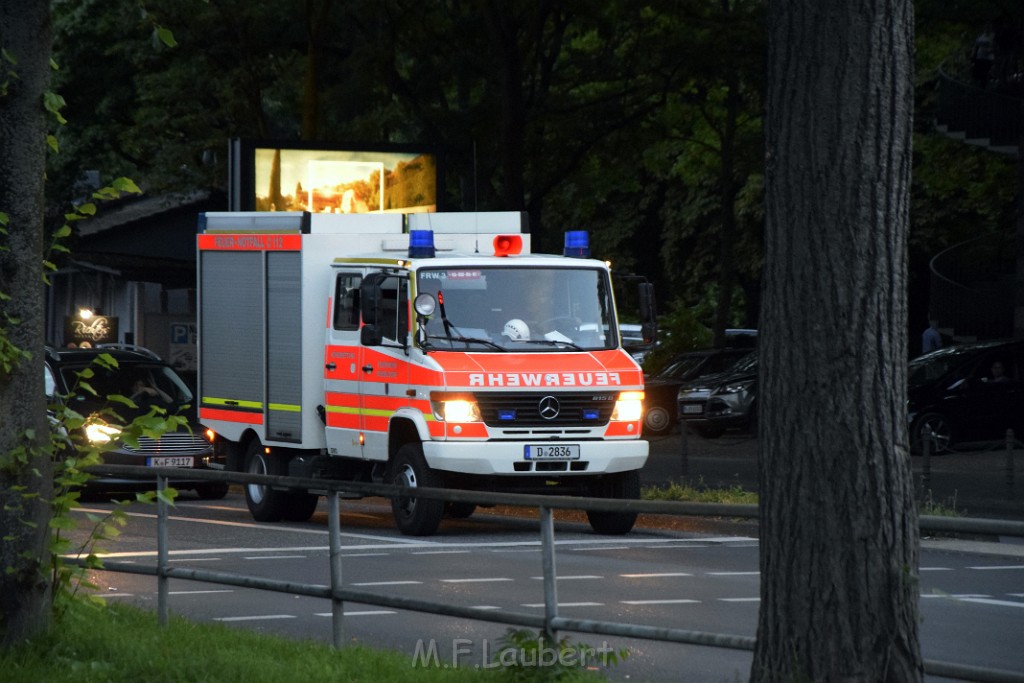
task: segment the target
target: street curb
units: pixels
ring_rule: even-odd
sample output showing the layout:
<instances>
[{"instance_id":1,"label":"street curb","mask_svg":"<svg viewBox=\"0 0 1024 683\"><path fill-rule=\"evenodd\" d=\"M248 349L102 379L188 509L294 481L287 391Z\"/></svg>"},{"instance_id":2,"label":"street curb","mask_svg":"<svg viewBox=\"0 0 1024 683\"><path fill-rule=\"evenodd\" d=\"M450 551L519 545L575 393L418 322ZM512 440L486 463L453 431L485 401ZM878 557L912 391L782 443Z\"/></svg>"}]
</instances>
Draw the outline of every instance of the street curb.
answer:
<instances>
[{"instance_id":1,"label":"street curb","mask_svg":"<svg viewBox=\"0 0 1024 683\"><path fill-rule=\"evenodd\" d=\"M920 544L921 548L926 548L930 550L938 550L976 554L983 554L1009 557L1024 558L1024 544L1018 539L1011 537L998 537L999 541L986 541L954 539L926 538L922 537Z\"/></svg>"}]
</instances>

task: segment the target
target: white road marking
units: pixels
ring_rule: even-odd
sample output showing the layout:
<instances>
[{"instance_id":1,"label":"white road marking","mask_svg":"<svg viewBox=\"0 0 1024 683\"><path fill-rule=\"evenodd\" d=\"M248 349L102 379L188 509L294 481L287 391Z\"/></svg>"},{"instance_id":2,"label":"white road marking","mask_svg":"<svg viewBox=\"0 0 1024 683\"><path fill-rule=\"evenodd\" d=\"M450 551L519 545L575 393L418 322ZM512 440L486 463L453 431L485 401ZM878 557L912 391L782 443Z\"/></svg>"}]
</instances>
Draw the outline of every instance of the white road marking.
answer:
<instances>
[{"instance_id":1,"label":"white road marking","mask_svg":"<svg viewBox=\"0 0 1024 683\"><path fill-rule=\"evenodd\" d=\"M279 614L277 615L260 615L240 617L226 617L214 618L213 621L230 622L255 621L262 620L296 619L294 615Z\"/></svg>"},{"instance_id":2,"label":"white road marking","mask_svg":"<svg viewBox=\"0 0 1024 683\"><path fill-rule=\"evenodd\" d=\"M707 575L710 576L757 576L761 573L758 571L725 571L723 572L708 572Z\"/></svg>"},{"instance_id":3,"label":"white road marking","mask_svg":"<svg viewBox=\"0 0 1024 683\"><path fill-rule=\"evenodd\" d=\"M922 598L934 598L959 600L972 599L987 599L992 597L985 594L962 594L940 593L930 593L921 595Z\"/></svg>"},{"instance_id":4,"label":"white road marking","mask_svg":"<svg viewBox=\"0 0 1024 683\"><path fill-rule=\"evenodd\" d=\"M694 574L683 572L666 572L662 573L639 573L621 574L618 576L625 578L652 578L685 577L690 577Z\"/></svg>"},{"instance_id":5,"label":"white road marking","mask_svg":"<svg viewBox=\"0 0 1024 683\"><path fill-rule=\"evenodd\" d=\"M475 583L498 582L510 582L515 580L511 578L499 577L495 577L491 578L474 578L452 579L442 579L441 581L445 583Z\"/></svg>"},{"instance_id":6,"label":"white road marking","mask_svg":"<svg viewBox=\"0 0 1024 683\"><path fill-rule=\"evenodd\" d=\"M417 551L410 554L417 555L429 555L452 554L468 554L472 551L466 550L433 550L429 551Z\"/></svg>"},{"instance_id":7,"label":"white road marking","mask_svg":"<svg viewBox=\"0 0 1024 683\"><path fill-rule=\"evenodd\" d=\"M567 575L565 576L555 576L556 580L586 580L603 579L606 577L595 575ZM532 576L531 579L536 580L544 580L545 577L541 576Z\"/></svg>"},{"instance_id":8,"label":"white road marking","mask_svg":"<svg viewBox=\"0 0 1024 683\"><path fill-rule=\"evenodd\" d=\"M235 591L231 589L222 589L220 590L203 590L181 591L169 591L169 595L199 595L204 594L227 593L232 593Z\"/></svg>"},{"instance_id":9,"label":"white road marking","mask_svg":"<svg viewBox=\"0 0 1024 683\"><path fill-rule=\"evenodd\" d=\"M627 600L619 601L623 604L632 605L648 605L671 604L696 604L701 602L699 600L691 599L659 599L657 600Z\"/></svg>"},{"instance_id":10,"label":"white road marking","mask_svg":"<svg viewBox=\"0 0 1024 683\"><path fill-rule=\"evenodd\" d=\"M570 550L577 551L596 551L619 550L623 550L628 549L628 546L623 545L621 546L614 546L592 547L585 547L573 548Z\"/></svg>"},{"instance_id":11,"label":"white road marking","mask_svg":"<svg viewBox=\"0 0 1024 683\"><path fill-rule=\"evenodd\" d=\"M960 598L960 602L966 602L990 605L1024 608L1024 602L1009 601L990 598Z\"/></svg>"},{"instance_id":12,"label":"white road marking","mask_svg":"<svg viewBox=\"0 0 1024 683\"><path fill-rule=\"evenodd\" d=\"M1020 570L1024 569L1024 565L1008 565L1004 566L997 565L993 566L970 566L966 568L976 570Z\"/></svg>"},{"instance_id":13,"label":"white road marking","mask_svg":"<svg viewBox=\"0 0 1024 683\"><path fill-rule=\"evenodd\" d=\"M759 602L761 598L757 597L750 597L748 598L719 598L720 601L729 602Z\"/></svg>"},{"instance_id":14,"label":"white road marking","mask_svg":"<svg viewBox=\"0 0 1024 683\"><path fill-rule=\"evenodd\" d=\"M241 559L248 560L267 560L290 559L306 559L307 555L265 555L261 556L245 556Z\"/></svg>"},{"instance_id":15,"label":"white road marking","mask_svg":"<svg viewBox=\"0 0 1024 683\"><path fill-rule=\"evenodd\" d=\"M923 572L928 571L953 571L953 569L945 567L919 567L919 571Z\"/></svg>"},{"instance_id":16,"label":"white road marking","mask_svg":"<svg viewBox=\"0 0 1024 683\"><path fill-rule=\"evenodd\" d=\"M342 615L346 617L353 616L392 615L398 613L391 610L363 610L361 611L344 611ZM315 613L314 616L323 617L332 617L333 613Z\"/></svg>"},{"instance_id":17,"label":"white road marking","mask_svg":"<svg viewBox=\"0 0 1024 683\"><path fill-rule=\"evenodd\" d=\"M189 558L168 558L168 562L187 562L191 563L198 562L204 562L221 561L221 558L217 557L193 557Z\"/></svg>"}]
</instances>

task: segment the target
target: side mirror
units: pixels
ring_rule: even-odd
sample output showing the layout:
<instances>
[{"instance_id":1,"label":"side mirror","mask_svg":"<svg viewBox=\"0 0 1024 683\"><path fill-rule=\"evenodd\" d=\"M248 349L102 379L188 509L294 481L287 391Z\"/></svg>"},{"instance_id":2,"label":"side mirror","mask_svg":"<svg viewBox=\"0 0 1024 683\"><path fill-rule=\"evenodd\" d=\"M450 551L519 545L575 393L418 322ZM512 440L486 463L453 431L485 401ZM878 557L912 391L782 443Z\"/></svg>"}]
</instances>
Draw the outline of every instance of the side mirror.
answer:
<instances>
[{"instance_id":1,"label":"side mirror","mask_svg":"<svg viewBox=\"0 0 1024 683\"><path fill-rule=\"evenodd\" d=\"M382 297L381 285L387 276L383 273L373 273L364 278L360 286L360 314L364 325L376 325L378 321L380 304Z\"/></svg>"},{"instance_id":2,"label":"side mirror","mask_svg":"<svg viewBox=\"0 0 1024 683\"><path fill-rule=\"evenodd\" d=\"M380 346L383 341L383 334L375 324L364 324L360 329L360 341L363 346Z\"/></svg>"}]
</instances>

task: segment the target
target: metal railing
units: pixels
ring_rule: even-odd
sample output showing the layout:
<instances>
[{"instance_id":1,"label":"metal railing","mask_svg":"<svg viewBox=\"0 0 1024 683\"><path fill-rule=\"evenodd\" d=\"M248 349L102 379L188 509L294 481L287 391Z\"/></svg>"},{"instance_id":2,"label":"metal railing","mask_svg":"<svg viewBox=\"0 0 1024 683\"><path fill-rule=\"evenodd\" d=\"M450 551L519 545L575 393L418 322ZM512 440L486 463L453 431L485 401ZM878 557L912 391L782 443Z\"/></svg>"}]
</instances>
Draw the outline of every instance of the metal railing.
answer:
<instances>
[{"instance_id":1,"label":"metal railing","mask_svg":"<svg viewBox=\"0 0 1024 683\"><path fill-rule=\"evenodd\" d=\"M158 496L157 565L151 566L104 560L102 570L158 577L158 622L162 627L168 624L169 579L180 579L271 591L330 600L332 605L332 645L340 649L345 644L343 606L346 601L364 604L524 627L537 628L556 642L558 630L752 651L757 640L753 637L598 620L568 618L558 614L553 511L557 509L606 511L678 516L703 516L757 519L759 506L730 504L588 498L471 491L447 489L395 487L390 485L189 469L190 479L294 488L325 492L328 502L330 585L300 583L221 572L169 566L168 505L164 496ZM340 494L387 497L404 496L454 502L539 508L544 606L544 615L507 611L496 612L419 599L345 588L342 577ZM922 531L953 532L1024 537L1024 521L923 516L918 519ZM1024 673L925 659L925 674L990 683L1005 682L1024 683ZM142 478L156 477L158 492L168 488L168 479L182 476L179 468L103 465L90 468L92 472ZM84 558L68 558L70 563L85 565Z\"/></svg>"}]
</instances>

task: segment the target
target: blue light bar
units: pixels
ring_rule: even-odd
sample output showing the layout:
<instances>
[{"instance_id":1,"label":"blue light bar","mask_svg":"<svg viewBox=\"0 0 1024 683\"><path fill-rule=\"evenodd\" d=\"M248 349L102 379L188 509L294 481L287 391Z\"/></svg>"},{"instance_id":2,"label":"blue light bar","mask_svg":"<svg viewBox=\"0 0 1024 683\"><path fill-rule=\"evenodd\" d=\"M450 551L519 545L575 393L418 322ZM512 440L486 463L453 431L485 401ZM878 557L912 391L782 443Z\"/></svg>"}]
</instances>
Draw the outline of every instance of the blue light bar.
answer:
<instances>
[{"instance_id":1,"label":"blue light bar","mask_svg":"<svg viewBox=\"0 0 1024 683\"><path fill-rule=\"evenodd\" d=\"M563 255L571 257L586 258L590 258L589 235L587 231L567 231L565 234L564 248Z\"/></svg>"},{"instance_id":2,"label":"blue light bar","mask_svg":"<svg viewBox=\"0 0 1024 683\"><path fill-rule=\"evenodd\" d=\"M516 419L516 411L513 409L499 409L498 414L499 420L504 421L512 421Z\"/></svg>"},{"instance_id":3,"label":"blue light bar","mask_svg":"<svg viewBox=\"0 0 1024 683\"><path fill-rule=\"evenodd\" d=\"M410 238L408 254L409 258L431 258L435 256L435 249L432 230L410 230L409 235Z\"/></svg>"},{"instance_id":4,"label":"blue light bar","mask_svg":"<svg viewBox=\"0 0 1024 683\"><path fill-rule=\"evenodd\" d=\"M598 409L586 409L586 407L583 411L583 418L586 420L594 420L599 419L600 415Z\"/></svg>"}]
</instances>

